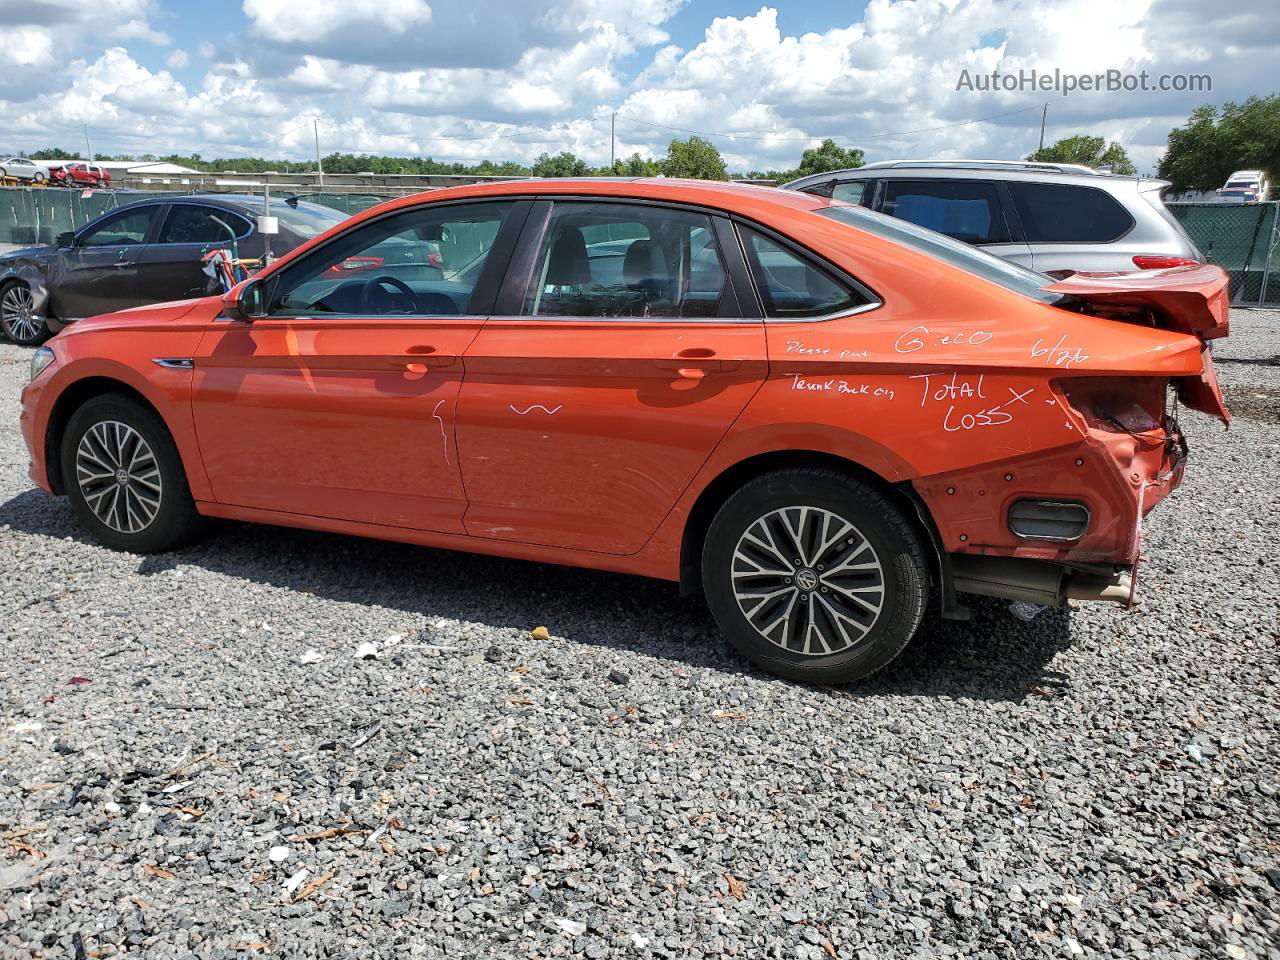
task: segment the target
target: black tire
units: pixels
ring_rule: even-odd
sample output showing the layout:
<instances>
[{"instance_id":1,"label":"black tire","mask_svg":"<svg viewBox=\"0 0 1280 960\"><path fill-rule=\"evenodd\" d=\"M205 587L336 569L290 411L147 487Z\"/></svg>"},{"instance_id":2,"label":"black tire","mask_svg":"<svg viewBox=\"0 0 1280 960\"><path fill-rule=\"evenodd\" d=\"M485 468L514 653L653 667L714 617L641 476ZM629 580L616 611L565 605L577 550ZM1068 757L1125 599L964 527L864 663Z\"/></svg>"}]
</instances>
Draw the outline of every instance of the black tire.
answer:
<instances>
[{"instance_id":1,"label":"black tire","mask_svg":"<svg viewBox=\"0 0 1280 960\"><path fill-rule=\"evenodd\" d=\"M46 318L38 316L34 310L34 301L29 285L16 279L4 285L0 290L0 332L17 344L25 346L37 346L49 338L52 332Z\"/></svg>"},{"instance_id":2,"label":"black tire","mask_svg":"<svg viewBox=\"0 0 1280 960\"><path fill-rule=\"evenodd\" d=\"M180 455L165 424L155 412L127 396L108 394L92 398L72 414L62 438L60 450L64 488L81 523L105 546L133 553L153 553L166 551L190 541L200 532L202 522L191 497ZM112 457L111 443L123 435L122 455ZM129 430L142 440L146 449L137 444L130 445ZM129 463L123 480L118 480L123 463ZM134 529L152 511L146 523ZM96 472L86 475L86 465ZM82 455L81 442L88 444Z\"/></svg>"},{"instance_id":3,"label":"black tire","mask_svg":"<svg viewBox=\"0 0 1280 960\"><path fill-rule=\"evenodd\" d=\"M43 183L46 178L43 172L37 171L33 176L33 183Z\"/></svg>"},{"instance_id":4,"label":"black tire","mask_svg":"<svg viewBox=\"0 0 1280 960\"><path fill-rule=\"evenodd\" d=\"M814 468L794 468L767 474L750 481L728 498L712 521L703 549L702 578L708 604L723 632L744 656L764 669L790 679L836 685L865 678L896 658L915 634L925 614L929 590L928 568L921 537L908 519L880 490L838 471ZM775 569L787 564L777 575L756 571ZM876 570L861 569L874 561ZM755 544L771 544L778 552ZM788 551L802 556L780 557Z\"/></svg>"}]
</instances>

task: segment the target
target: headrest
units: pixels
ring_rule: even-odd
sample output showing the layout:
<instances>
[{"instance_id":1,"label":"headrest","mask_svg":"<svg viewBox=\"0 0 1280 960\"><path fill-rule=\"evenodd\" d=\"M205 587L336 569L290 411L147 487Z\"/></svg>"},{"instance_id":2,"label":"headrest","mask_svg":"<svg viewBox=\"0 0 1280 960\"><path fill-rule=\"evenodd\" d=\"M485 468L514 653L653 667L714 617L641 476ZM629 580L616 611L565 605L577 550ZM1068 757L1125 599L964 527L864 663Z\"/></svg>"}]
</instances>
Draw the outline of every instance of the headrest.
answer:
<instances>
[{"instance_id":1,"label":"headrest","mask_svg":"<svg viewBox=\"0 0 1280 960\"><path fill-rule=\"evenodd\" d=\"M549 285L562 286L576 286L590 283L591 277L585 240L580 229L570 226L562 226L557 229L557 233L553 241L544 282Z\"/></svg>"},{"instance_id":2,"label":"headrest","mask_svg":"<svg viewBox=\"0 0 1280 960\"><path fill-rule=\"evenodd\" d=\"M667 284L669 277L669 272L660 246L652 240L639 239L634 241L627 249L623 265L623 283L630 287Z\"/></svg>"}]
</instances>

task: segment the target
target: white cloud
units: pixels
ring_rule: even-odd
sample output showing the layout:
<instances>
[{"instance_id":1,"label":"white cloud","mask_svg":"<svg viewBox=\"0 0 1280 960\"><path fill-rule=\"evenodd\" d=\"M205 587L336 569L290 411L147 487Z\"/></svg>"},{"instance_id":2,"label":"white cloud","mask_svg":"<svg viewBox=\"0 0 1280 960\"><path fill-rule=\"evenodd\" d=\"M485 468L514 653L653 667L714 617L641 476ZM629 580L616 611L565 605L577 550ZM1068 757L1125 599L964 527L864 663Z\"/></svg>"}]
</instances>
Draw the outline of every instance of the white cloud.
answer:
<instances>
[{"instance_id":1,"label":"white cloud","mask_svg":"<svg viewBox=\"0 0 1280 960\"><path fill-rule=\"evenodd\" d=\"M138 40L160 46L167 46L173 43L172 37L167 33L155 29L144 19L132 19L121 24L112 31L112 37L119 40Z\"/></svg>"},{"instance_id":2,"label":"white cloud","mask_svg":"<svg viewBox=\"0 0 1280 960\"><path fill-rule=\"evenodd\" d=\"M325 48L334 45L375 49L429 25L432 20L432 7L423 0L311 0L302 4L294 0L244 0L244 10L253 32L266 39L287 46L306 49Z\"/></svg>"},{"instance_id":3,"label":"white cloud","mask_svg":"<svg viewBox=\"0 0 1280 960\"><path fill-rule=\"evenodd\" d=\"M1193 0L873 0L862 11L824 31L787 35L768 6L749 16L711 18L696 43L674 46L667 29L685 0L488 0L485 5L392 0L244 0L246 35L226 34L168 53L165 69L152 70L144 44L160 43L164 4L147 0L100 0L91 17L80 0L31 0L31 9L55 10L54 25L4 9L9 22L0 37L0 119L16 148L72 142L86 120L102 150L310 157L312 120L319 117L325 150L427 154L443 159L530 159L540 152L570 149L598 165L609 158L608 113L618 110L618 153L660 154L676 132L630 119L737 137L715 139L734 169L794 166L802 150L824 135L863 147L870 157L1019 157L1035 147L1039 103L1049 99L1049 138L1092 132L1125 143L1141 167L1152 167L1169 129L1199 104L1274 92L1260 67L1280 57L1280 21L1261 0L1242 0L1208 18ZM1055 94L956 91L958 73L1034 68L1044 71L1150 70L1211 72L1216 86L1211 94ZM1025 108L1033 109L994 122L907 133ZM186 87L170 71L187 70L195 59L206 73ZM121 24L105 44L94 31L101 22Z\"/></svg>"},{"instance_id":4,"label":"white cloud","mask_svg":"<svg viewBox=\"0 0 1280 960\"><path fill-rule=\"evenodd\" d=\"M6 65L6 71L0 71L0 76L11 70L23 71L48 69L56 63L52 33L48 29L34 26L19 26L0 32L0 61Z\"/></svg>"}]
</instances>

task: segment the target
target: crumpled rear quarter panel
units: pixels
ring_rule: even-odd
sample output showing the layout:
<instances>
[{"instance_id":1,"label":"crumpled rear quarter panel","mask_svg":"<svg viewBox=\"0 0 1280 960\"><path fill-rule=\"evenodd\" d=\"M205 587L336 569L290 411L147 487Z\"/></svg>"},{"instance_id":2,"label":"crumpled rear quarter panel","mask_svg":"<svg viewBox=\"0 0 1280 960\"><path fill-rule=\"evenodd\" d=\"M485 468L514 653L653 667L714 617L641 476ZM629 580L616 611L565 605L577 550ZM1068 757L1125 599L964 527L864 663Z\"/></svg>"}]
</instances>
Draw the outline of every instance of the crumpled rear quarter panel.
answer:
<instances>
[{"instance_id":1,"label":"crumpled rear quarter panel","mask_svg":"<svg viewBox=\"0 0 1280 960\"><path fill-rule=\"evenodd\" d=\"M947 274L944 283L930 283L928 262L901 265L925 273L914 282L851 255L843 265L874 288L892 291L881 307L851 316L813 323L769 323L770 376L734 431L764 431L768 425L790 424L796 448L837 451L893 482L908 482L930 509L947 551L1000 554L1071 562L1132 564L1137 558L1140 516L1181 481L1182 441L1159 430L1139 435L1095 428L1068 404L1059 385L1075 377L1185 377L1201 373L1201 342L1194 336L1093 317L1046 305L979 280ZM1088 534L1072 545L1020 539L1006 527L1007 507L1018 498L1082 501L1092 514Z\"/></svg>"}]
</instances>

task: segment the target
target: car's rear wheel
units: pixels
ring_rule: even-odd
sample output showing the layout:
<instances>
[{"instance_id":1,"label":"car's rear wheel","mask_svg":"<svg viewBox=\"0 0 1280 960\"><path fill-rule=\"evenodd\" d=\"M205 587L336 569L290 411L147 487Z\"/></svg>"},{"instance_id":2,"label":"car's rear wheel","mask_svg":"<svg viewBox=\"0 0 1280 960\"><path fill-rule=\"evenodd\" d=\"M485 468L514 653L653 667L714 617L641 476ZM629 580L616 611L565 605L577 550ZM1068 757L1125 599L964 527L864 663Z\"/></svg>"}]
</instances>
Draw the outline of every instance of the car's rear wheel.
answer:
<instances>
[{"instance_id":1,"label":"car's rear wheel","mask_svg":"<svg viewBox=\"0 0 1280 960\"><path fill-rule=\"evenodd\" d=\"M103 178L97 178L96 185L100 188L106 188L108 182Z\"/></svg>"},{"instance_id":2,"label":"car's rear wheel","mask_svg":"<svg viewBox=\"0 0 1280 960\"><path fill-rule=\"evenodd\" d=\"M43 172L37 171L33 176L33 182L38 183L43 183L46 178Z\"/></svg>"},{"instance_id":3,"label":"car's rear wheel","mask_svg":"<svg viewBox=\"0 0 1280 960\"><path fill-rule=\"evenodd\" d=\"M198 533L201 521L191 497L178 451L163 421L154 412L128 397L106 394L90 400L72 414L62 438L60 453L64 486L81 523L104 545L136 553L162 552L188 541Z\"/></svg>"},{"instance_id":4,"label":"car's rear wheel","mask_svg":"<svg viewBox=\"0 0 1280 960\"><path fill-rule=\"evenodd\" d=\"M705 595L718 624L739 651L758 666L789 678L822 683L842 683L867 677L893 660L913 637L926 611L929 580L922 542L913 525L882 492L854 478L832 470L797 467L764 475L744 485L725 502L712 522L704 545L702 568Z\"/></svg>"},{"instance_id":5,"label":"car's rear wheel","mask_svg":"<svg viewBox=\"0 0 1280 960\"><path fill-rule=\"evenodd\" d=\"M33 346L37 345L49 337L50 331L45 319L36 313L33 294L29 287L21 281L14 281L5 286L0 294L0 328L6 336L20 345Z\"/></svg>"}]
</instances>

